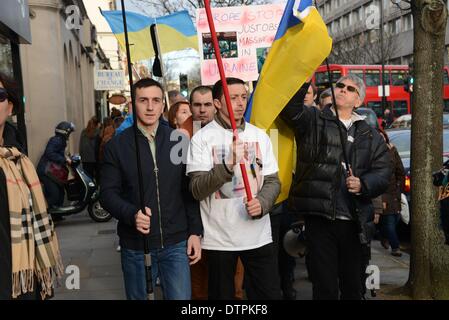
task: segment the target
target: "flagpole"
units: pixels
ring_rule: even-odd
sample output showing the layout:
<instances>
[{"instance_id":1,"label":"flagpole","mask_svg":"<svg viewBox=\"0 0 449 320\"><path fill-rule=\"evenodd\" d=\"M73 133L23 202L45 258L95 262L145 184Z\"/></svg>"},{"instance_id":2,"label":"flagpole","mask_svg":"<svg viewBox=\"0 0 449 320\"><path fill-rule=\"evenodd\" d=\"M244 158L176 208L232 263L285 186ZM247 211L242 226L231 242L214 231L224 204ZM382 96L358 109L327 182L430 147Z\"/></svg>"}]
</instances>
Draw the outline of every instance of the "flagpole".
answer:
<instances>
[{"instance_id":1,"label":"flagpole","mask_svg":"<svg viewBox=\"0 0 449 320\"><path fill-rule=\"evenodd\" d=\"M204 0L206 13L212 40L214 46L214 50L221 79L223 87L223 91L225 98L228 112L233 132L233 139L234 141L238 140L238 134L236 126L235 119L230 98L225 74L219 46L211 11L210 0ZM246 170L244 162L240 162L240 167L244 183L247 199L248 202L252 200L252 195ZM242 121L246 121L243 118Z\"/></svg>"},{"instance_id":2,"label":"flagpole","mask_svg":"<svg viewBox=\"0 0 449 320\"><path fill-rule=\"evenodd\" d=\"M144 199L143 182L142 170L140 158L140 149L138 141L137 111L135 105L135 94L132 88L133 84L133 77L132 73L133 67L131 61L131 56L130 52L126 17L124 0L121 0L122 13L124 28L126 51L127 57L129 81L130 85L132 108L133 106L133 121L134 137L136 149L137 169L138 174L139 196L140 208L142 213L146 214ZM148 300L154 300L154 295L152 282L151 263L151 257L149 247L149 240L148 235L143 235L144 249L145 278L146 282L146 291Z\"/></svg>"},{"instance_id":3,"label":"flagpole","mask_svg":"<svg viewBox=\"0 0 449 320\"><path fill-rule=\"evenodd\" d=\"M153 64L153 75L155 74L154 71L154 65L156 62L156 60L159 60L162 82L163 88L164 86L166 105L168 110L171 108L168 93L168 88L165 77L165 70L162 57L162 52L160 47L160 43L158 33L157 20L156 18L156 23L152 24L150 28L152 41L153 45L153 48L155 52L155 60Z\"/></svg>"}]
</instances>

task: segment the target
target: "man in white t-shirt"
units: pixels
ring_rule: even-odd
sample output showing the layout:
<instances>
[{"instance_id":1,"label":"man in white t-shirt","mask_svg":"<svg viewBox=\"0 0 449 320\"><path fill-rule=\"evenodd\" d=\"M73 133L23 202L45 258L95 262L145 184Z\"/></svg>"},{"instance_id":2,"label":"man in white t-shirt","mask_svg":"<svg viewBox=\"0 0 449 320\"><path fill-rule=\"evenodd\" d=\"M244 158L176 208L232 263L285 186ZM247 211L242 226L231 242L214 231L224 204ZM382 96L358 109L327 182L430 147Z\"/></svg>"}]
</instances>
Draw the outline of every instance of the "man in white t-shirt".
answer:
<instances>
[{"instance_id":1,"label":"man in white t-shirt","mask_svg":"<svg viewBox=\"0 0 449 320\"><path fill-rule=\"evenodd\" d=\"M244 121L243 117L247 104L247 92L245 84L242 80L234 78L227 79L234 116L238 130L239 140L233 142L233 136L221 80L215 84L213 90L214 104L218 111L213 121L204 127L193 136L188 153L187 172L191 178L190 188L193 195L200 203L204 232L202 248L207 251L209 264L209 299L234 299L234 276L237 258L241 258L245 271L245 286L248 299L280 299L278 272L271 232L270 218L268 214L280 191L280 182L278 176L278 167L270 140L264 131ZM240 166L241 161L244 161L253 197L252 201L247 202Z\"/></svg>"}]
</instances>

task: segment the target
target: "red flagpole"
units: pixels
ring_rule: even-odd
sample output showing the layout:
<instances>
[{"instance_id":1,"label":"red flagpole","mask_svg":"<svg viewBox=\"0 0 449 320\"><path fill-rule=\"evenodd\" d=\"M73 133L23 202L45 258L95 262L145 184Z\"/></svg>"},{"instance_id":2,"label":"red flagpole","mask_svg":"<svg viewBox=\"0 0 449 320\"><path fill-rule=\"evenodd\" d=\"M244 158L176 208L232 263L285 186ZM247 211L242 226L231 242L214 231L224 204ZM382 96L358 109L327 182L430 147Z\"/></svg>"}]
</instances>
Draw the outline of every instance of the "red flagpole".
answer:
<instances>
[{"instance_id":1,"label":"red flagpole","mask_svg":"<svg viewBox=\"0 0 449 320\"><path fill-rule=\"evenodd\" d=\"M215 55L223 87L223 91L225 98L230 120L233 133L233 140L238 140L238 134L237 130L233 111L228 88L219 46L211 11L210 2L209 0L204 0L206 13L212 40L214 47ZM240 165L246 193L248 202L252 200L252 195L247 174L246 168L244 162L241 162Z\"/></svg>"}]
</instances>

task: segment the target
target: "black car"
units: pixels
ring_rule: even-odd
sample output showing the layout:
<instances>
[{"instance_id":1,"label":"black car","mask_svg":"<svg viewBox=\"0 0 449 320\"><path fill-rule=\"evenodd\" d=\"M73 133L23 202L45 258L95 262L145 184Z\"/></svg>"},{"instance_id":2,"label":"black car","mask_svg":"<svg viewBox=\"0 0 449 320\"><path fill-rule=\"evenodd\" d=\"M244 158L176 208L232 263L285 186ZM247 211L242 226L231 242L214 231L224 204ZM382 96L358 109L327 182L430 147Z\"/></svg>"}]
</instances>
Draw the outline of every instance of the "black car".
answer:
<instances>
[{"instance_id":1,"label":"black car","mask_svg":"<svg viewBox=\"0 0 449 320\"><path fill-rule=\"evenodd\" d=\"M378 128L378 120L376 114L372 109L364 107L360 107L355 110L355 112L358 113L358 114L366 117L365 120L368 124L369 125L374 128Z\"/></svg>"},{"instance_id":2,"label":"black car","mask_svg":"<svg viewBox=\"0 0 449 320\"><path fill-rule=\"evenodd\" d=\"M390 141L396 148L402 161L405 171L406 176L405 189L405 193L409 202L410 202L410 170L411 138L411 128L402 128L400 129L390 129L386 131L389 137ZM449 159L449 129L444 128L443 131L443 162Z\"/></svg>"}]
</instances>

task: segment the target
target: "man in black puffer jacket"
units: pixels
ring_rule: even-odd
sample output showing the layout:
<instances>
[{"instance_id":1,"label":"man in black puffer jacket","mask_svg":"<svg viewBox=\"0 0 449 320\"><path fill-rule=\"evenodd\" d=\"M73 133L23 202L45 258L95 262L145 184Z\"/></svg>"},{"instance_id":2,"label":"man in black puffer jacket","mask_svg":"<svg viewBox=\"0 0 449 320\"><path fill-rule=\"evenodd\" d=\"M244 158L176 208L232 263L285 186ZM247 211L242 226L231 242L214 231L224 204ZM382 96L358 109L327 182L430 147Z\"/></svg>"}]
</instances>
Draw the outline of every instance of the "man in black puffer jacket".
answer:
<instances>
[{"instance_id":1,"label":"man in black puffer jacket","mask_svg":"<svg viewBox=\"0 0 449 320\"><path fill-rule=\"evenodd\" d=\"M335 110L330 104L322 110L304 107L303 100L309 84L304 85L291 100L281 113L280 117L294 129L297 143L297 164L295 177L290 190L289 207L295 212L304 216L309 252L308 258L312 272L313 292L313 299L361 299L362 291L363 250L369 244L374 228L373 219L374 215L371 199L383 193L387 188L391 172L388 149L382 137L364 121L362 116L355 114L354 109L362 104L365 94L365 85L358 77L349 75L341 78L336 85L335 94L344 146L342 146ZM351 174L346 173L343 154L343 147L347 156Z\"/></svg>"}]
</instances>

